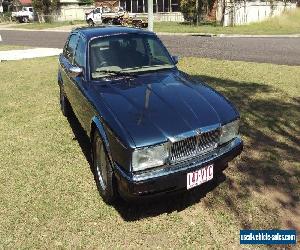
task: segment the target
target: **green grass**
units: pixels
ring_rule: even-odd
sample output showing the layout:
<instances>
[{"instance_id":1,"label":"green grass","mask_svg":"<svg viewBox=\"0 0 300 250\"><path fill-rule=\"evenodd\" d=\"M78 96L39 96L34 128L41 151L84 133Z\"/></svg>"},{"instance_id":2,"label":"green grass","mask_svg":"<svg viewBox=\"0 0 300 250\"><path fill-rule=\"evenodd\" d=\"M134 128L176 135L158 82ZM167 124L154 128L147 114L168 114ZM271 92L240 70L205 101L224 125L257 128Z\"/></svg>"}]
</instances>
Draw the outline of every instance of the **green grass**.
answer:
<instances>
[{"instance_id":1,"label":"green grass","mask_svg":"<svg viewBox=\"0 0 300 250\"><path fill-rule=\"evenodd\" d=\"M29 48L28 46L24 46L10 45L6 45L0 44L0 51L15 50L20 50Z\"/></svg>"},{"instance_id":2,"label":"green grass","mask_svg":"<svg viewBox=\"0 0 300 250\"><path fill-rule=\"evenodd\" d=\"M10 26L11 28L30 29L42 30L44 29L57 28L67 26L75 26L73 27L80 25L86 25L86 21L76 20L78 21L64 21L60 22L42 23L35 22L33 23L23 24L19 24L11 26Z\"/></svg>"},{"instance_id":3,"label":"green grass","mask_svg":"<svg viewBox=\"0 0 300 250\"><path fill-rule=\"evenodd\" d=\"M281 228L295 228L299 230L299 222L300 134L299 124L300 116L300 67L285 66L195 58L183 58L179 64L180 68L197 78L205 79L209 84L223 93L236 104L241 113L242 120L241 131L246 146L243 154L231 163L224 176L187 194L181 194L148 204L132 205L120 202L114 207L106 206L98 195L86 154L86 139L75 121L71 118L71 125L61 114L58 102L58 89L56 81L57 57L17 61L0 62L1 73L0 90L0 164L0 247L5 249L28 248L144 248L218 248L229 247L239 249L239 229L244 228L260 229Z\"/></svg>"},{"instance_id":4,"label":"green grass","mask_svg":"<svg viewBox=\"0 0 300 250\"><path fill-rule=\"evenodd\" d=\"M155 22L154 27L155 32L185 33L201 33L224 34L258 34L267 35L290 34L300 34L300 8L286 13L280 16L274 17L262 22L252 23L247 25L243 25L231 27L223 27L219 25L202 25L198 26L181 23L169 22Z\"/></svg>"}]
</instances>

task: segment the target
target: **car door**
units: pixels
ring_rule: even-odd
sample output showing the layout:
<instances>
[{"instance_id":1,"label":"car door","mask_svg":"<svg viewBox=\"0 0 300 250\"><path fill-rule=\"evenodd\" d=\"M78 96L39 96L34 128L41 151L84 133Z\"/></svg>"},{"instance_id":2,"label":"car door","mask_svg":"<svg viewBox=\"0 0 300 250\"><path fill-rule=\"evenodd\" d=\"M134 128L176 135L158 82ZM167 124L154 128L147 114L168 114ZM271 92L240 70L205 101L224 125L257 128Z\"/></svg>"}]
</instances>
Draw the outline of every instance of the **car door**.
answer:
<instances>
[{"instance_id":1,"label":"car door","mask_svg":"<svg viewBox=\"0 0 300 250\"><path fill-rule=\"evenodd\" d=\"M94 112L93 108L89 100L89 90L90 84L86 80L87 75L86 66L87 41L83 36L79 36L78 42L75 53L74 60L74 66L79 67L83 69L83 73L79 76L72 78L74 89L73 88L74 101L74 105L77 111L77 116L83 128L87 131L89 131L90 122Z\"/></svg>"},{"instance_id":2,"label":"car door","mask_svg":"<svg viewBox=\"0 0 300 250\"><path fill-rule=\"evenodd\" d=\"M102 22L102 8L96 8L94 11L93 19L94 23L99 24L103 23Z\"/></svg>"},{"instance_id":3,"label":"car door","mask_svg":"<svg viewBox=\"0 0 300 250\"><path fill-rule=\"evenodd\" d=\"M63 56L62 54L60 58L61 70L61 75L65 94L69 101L72 107L76 115L77 113L76 102L76 98L74 90L74 80L70 75L70 68L73 67L75 52L77 46L79 35L76 33L72 33L69 37L68 41L65 46L64 49Z\"/></svg>"}]
</instances>

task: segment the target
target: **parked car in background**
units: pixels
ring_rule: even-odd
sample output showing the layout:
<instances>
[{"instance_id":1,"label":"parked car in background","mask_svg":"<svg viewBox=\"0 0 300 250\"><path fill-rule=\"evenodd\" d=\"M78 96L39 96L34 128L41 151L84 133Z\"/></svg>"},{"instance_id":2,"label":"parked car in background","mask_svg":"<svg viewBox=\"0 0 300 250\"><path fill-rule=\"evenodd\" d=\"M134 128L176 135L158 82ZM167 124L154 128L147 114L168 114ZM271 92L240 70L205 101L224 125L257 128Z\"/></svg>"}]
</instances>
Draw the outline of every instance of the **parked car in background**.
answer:
<instances>
[{"instance_id":1,"label":"parked car in background","mask_svg":"<svg viewBox=\"0 0 300 250\"><path fill-rule=\"evenodd\" d=\"M21 11L16 12L12 12L11 17L22 23L27 23L33 21L34 21L34 11L33 7L23 7Z\"/></svg>"},{"instance_id":2,"label":"parked car in background","mask_svg":"<svg viewBox=\"0 0 300 250\"><path fill-rule=\"evenodd\" d=\"M58 81L60 92L60 103L63 114L67 116L73 111L90 139L93 169L97 186L100 194L107 203L112 203L119 194L126 199L153 196L184 189L188 190L213 179L227 167L227 163L241 153L244 144L239 135L239 113L232 103L219 93L201 81L196 81L176 67L177 57L171 56L161 41L154 33L140 29L120 27L102 27L100 28L80 28L71 32L59 60Z\"/></svg>"}]
</instances>

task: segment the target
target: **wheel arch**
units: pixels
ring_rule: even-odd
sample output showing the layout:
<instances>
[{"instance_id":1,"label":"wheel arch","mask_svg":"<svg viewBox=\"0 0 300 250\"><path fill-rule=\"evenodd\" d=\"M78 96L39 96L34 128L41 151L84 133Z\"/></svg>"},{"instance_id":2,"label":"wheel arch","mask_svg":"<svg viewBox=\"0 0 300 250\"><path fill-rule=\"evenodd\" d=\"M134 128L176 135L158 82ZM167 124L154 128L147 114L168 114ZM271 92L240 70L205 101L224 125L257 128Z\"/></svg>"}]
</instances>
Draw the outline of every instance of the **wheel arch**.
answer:
<instances>
[{"instance_id":1,"label":"wheel arch","mask_svg":"<svg viewBox=\"0 0 300 250\"><path fill-rule=\"evenodd\" d=\"M92 23L92 25L95 25L95 22L92 17L89 17L87 21L87 23Z\"/></svg>"},{"instance_id":2,"label":"wheel arch","mask_svg":"<svg viewBox=\"0 0 300 250\"><path fill-rule=\"evenodd\" d=\"M107 153L112 165L113 165L113 161L112 154L111 154L109 141L106 133L105 130L104 126L100 119L96 116L95 115L92 119L91 123L90 132L90 139L91 143L93 143L93 139L95 131L98 130L99 133L102 139Z\"/></svg>"}]
</instances>

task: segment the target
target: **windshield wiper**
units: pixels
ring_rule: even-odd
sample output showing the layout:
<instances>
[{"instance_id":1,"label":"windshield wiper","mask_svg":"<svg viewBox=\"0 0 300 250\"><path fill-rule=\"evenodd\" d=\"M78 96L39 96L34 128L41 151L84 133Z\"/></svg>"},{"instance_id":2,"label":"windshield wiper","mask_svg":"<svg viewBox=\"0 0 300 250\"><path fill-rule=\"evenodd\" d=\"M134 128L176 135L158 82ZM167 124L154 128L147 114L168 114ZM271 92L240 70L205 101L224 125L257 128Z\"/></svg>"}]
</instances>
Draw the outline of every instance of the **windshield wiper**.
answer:
<instances>
[{"instance_id":1,"label":"windshield wiper","mask_svg":"<svg viewBox=\"0 0 300 250\"><path fill-rule=\"evenodd\" d=\"M155 65L151 66L145 66L140 68L144 70L140 71L141 72L146 72L144 73L148 72L157 71L163 70L174 69L175 67L175 65Z\"/></svg>"},{"instance_id":2,"label":"windshield wiper","mask_svg":"<svg viewBox=\"0 0 300 250\"><path fill-rule=\"evenodd\" d=\"M112 74L116 76L129 76L134 77L137 75L131 72L128 72L120 70L110 70L106 69L108 70L104 69L106 70L96 70L97 73L101 73Z\"/></svg>"}]
</instances>

